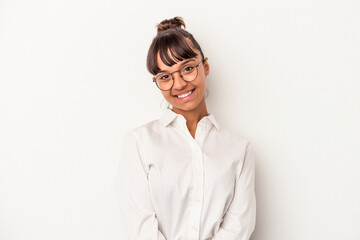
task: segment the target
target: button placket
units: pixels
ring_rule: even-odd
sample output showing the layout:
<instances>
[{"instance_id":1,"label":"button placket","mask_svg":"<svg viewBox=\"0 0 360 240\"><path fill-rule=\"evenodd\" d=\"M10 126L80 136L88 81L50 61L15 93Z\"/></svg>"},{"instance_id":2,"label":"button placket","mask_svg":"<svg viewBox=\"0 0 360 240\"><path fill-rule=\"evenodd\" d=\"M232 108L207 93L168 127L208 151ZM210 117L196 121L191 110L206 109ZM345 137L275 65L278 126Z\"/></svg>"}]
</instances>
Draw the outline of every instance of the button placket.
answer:
<instances>
[{"instance_id":1,"label":"button placket","mask_svg":"<svg viewBox=\"0 0 360 240\"><path fill-rule=\"evenodd\" d=\"M203 201L203 154L200 145L196 142L194 142L193 155L192 163L193 179L193 186L191 194L192 203L191 201L192 210L191 213L190 226L191 228L190 239L194 239L198 240L200 235L200 224L202 211Z\"/></svg>"},{"instance_id":2,"label":"button placket","mask_svg":"<svg viewBox=\"0 0 360 240\"><path fill-rule=\"evenodd\" d=\"M205 136L209 130L210 125L209 124L208 119L203 119L207 121L200 121L198 124L198 126L195 134L195 138L198 143L202 146L204 141Z\"/></svg>"}]
</instances>

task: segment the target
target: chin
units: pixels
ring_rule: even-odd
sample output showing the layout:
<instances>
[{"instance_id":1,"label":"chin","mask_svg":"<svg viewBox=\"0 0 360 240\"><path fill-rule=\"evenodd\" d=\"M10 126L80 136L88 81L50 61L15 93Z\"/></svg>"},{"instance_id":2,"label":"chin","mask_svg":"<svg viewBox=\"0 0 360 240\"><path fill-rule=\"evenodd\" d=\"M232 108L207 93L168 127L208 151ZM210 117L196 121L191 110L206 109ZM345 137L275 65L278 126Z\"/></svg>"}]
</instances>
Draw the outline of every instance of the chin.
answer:
<instances>
[{"instance_id":1,"label":"chin","mask_svg":"<svg viewBox=\"0 0 360 240\"><path fill-rule=\"evenodd\" d=\"M191 104L187 104L180 106L176 106L178 105L171 104L173 107L174 108L184 111L190 111L196 108L198 106L192 103Z\"/></svg>"}]
</instances>

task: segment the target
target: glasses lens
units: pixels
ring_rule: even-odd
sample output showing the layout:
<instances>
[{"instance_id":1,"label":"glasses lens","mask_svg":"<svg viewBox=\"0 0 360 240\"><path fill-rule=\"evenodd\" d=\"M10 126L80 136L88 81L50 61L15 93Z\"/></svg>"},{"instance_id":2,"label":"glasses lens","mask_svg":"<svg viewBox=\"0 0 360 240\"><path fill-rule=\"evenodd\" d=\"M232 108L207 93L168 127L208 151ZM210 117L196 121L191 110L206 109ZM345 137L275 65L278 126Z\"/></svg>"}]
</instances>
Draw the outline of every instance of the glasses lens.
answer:
<instances>
[{"instance_id":1,"label":"glasses lens","mask_svg":"<svg viewBox=\"0 0 360 240\"><path fill-rule=\"evenodd\" d=\"M184 66L181 71L181 75L182 75L184 80L187 81L193 81L197 76L197 68L195 64L188 64Z\"/></svg>"},{"instance_id":2,"label":"glasses lens","mask_svg":"<svg viewBox=\"0 0 360 240\"><path fill-rule=\"evenodd\" d=\"M155 80L158 87L162 90L167 90L171 88L173 83L172 78L170 74L165 73L157 76Z\"/></svg>"}]
</instances>

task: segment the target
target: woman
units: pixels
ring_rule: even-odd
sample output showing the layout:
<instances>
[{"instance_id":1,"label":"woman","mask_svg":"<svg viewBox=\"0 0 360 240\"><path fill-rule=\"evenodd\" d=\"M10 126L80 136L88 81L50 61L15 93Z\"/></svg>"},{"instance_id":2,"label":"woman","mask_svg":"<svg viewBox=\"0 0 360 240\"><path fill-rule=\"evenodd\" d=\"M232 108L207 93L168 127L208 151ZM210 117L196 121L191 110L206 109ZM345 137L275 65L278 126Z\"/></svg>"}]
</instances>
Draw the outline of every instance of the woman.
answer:
<instances>
[{"instance_id":1,"label":"woman","mask_svg":"<svg viewBox=\"0 0 360 240\"><path fill-rule=\"evenodd\" d=\"M153 120L126 132L123 137L122 154L115 186L129 239L164 240L202 240L206 239L241 240L249 240L255 226L256 204L254 187L255 177L255 160L253 146L249 141L238 135L221 127L212 113L208 113L205 100L206 77L209 73L209 65L198 43L191 34L186 31L184 22L180 16L160 22L157 33L148 51L147 64L148 71L154 75L153 80L171 107L165 109L160 119Z\"/></svg>"}]
</instances>

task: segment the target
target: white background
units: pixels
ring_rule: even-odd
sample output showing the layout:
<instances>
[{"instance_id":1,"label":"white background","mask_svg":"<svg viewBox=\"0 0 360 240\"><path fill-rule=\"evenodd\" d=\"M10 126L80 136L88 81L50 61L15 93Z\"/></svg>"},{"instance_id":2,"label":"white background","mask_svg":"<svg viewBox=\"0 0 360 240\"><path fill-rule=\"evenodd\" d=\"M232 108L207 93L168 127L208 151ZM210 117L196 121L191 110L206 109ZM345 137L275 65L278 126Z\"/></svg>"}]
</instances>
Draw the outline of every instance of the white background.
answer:
<instances>
[{"instance_id":1,"label":"white background","mask_svg":"<svg viewBox=\"0 0 360 240\"><path fill-rule=\"evenodd\" d=\"M330 0L180 1L93 1L86 0L32 1L0 0L0 240L7 240L107 240L124 239L121 218L113 188L115 170L120 153L121 136L126 130L160 117L166 104L146 69L146 53L156 32L155 25L164 19L180 15L202 47L210 65L210 74L207 79L209 94L207 101L208 111L214 114L221 125L235 131L254 142L258 155L256 170L257 224L252 240L360 240L360 93L360 2L355 0Z\"/></svg>"}]
</instances>

